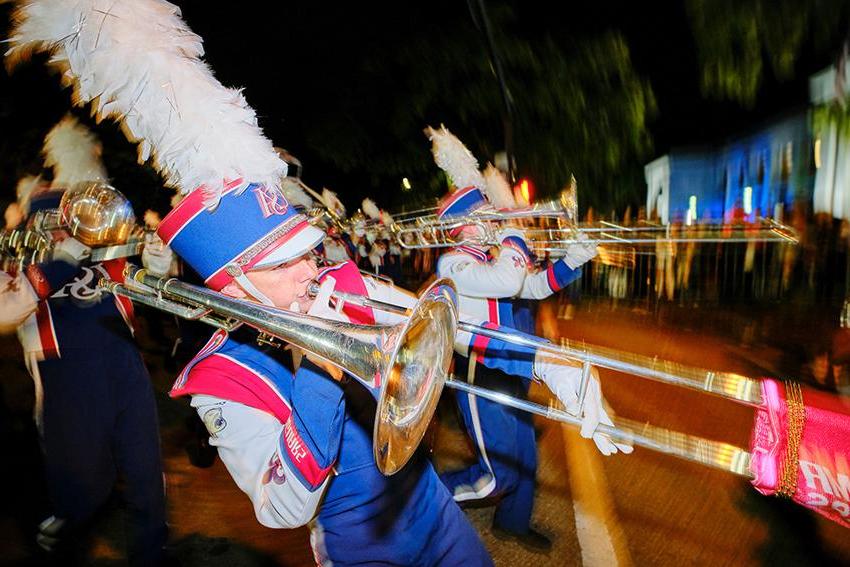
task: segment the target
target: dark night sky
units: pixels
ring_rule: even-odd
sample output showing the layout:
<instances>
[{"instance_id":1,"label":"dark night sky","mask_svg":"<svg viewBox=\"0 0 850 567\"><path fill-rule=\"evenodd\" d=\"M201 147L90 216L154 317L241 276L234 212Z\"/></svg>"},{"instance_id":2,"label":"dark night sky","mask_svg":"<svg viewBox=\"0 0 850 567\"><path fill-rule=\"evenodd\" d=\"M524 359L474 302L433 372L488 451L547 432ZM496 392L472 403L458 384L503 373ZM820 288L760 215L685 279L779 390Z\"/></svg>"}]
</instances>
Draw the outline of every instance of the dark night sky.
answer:
<instances>
[{"instance_id":1,"label":"dark night sky","mask_svg":"<svg viewBox=\"0 0 850 567\"><path fill-rule=\"evenodd\" d=\"M185 0L176 3L182 7L184 19L205 41L207 60L219 80L228 86L244 86L247 99L257 112L261 126L275 144L287 148L304 162L306 182L318 188L325 184L340 192L350 206L363 195L379 191L375 181L353 171L344 173L319 158L306 139L313 119L352 90L327 88L334 74L356 82L348 73L362 49L394 50L411 30L423 25L439 29L442 22L450 21L471 35L478 35L466 2L441 0L418 3L327 3L211 2L207 0ZM652 83L659 111L650 126L656 148L646 161L674 147L715 143L740 133L781 112L806 104L807 75L830 64L830 56L804 52L795 80L779 84L768 74L755 108L748 110L732 103L707 102L699 92L696 53L682 1L667 0L650 2L602 1L587 3L554 3L541 0L514 2L522 33L532 37L546 33L556 37L619 30L626 36L637 71ZM18 176L37 170L40 163L39 149L45 132L68 110L69 97L38 59L9 75L0 71L0 199L11 197ZM168 194L152 189L138 197L130 187L155 187L156 177L149 168L133 167L134 151L114 125L103 125L96 128L105 143L105 162L117 186L135 198L137 207L164 206ZM357 85L357 96L404 96L404 86L389 83ZM390 151L399 140L375 140L374 151ZM422 160L430 160L427 142L418 129L409 135L421 138ZM0 21L8 22L9 5L1 5ZM381 120L382 116L356 117L361 120ZM339 128L359 127L356 120ZM434 49L439 49L440 37L435 34Z\"/></svg>"}]
</instances>

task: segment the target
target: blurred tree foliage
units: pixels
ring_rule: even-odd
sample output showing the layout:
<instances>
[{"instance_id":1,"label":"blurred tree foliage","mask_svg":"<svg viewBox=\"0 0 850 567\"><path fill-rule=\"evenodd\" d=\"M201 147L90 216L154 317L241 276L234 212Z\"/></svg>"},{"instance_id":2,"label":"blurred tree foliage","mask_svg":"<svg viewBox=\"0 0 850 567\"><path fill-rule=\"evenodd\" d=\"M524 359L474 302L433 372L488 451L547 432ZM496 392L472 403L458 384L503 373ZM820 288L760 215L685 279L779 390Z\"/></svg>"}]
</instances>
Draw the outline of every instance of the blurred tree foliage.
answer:
<instances>
[{"instance_id":1,"label":"blurred tree foliage","mask_svg":"<svg viewBox=\"0 0 850 567\"><path fill-rule=\"evenodd\" d=\"M850 8L849 0L687 0L687 9L698 52L702 91L707 96L736 101L748 107L754 106L761 85L768 70L780 81L793 77L796 63L805 49L820 50L834 49L836 38L841 39L848 31Z\"/></svg>"},{"instance_id":2,"label":"blurred tree foliage","mask_svg":"<svg viewBox=\"0 0 850 567\"><path fill-rule=\"evenodd\" d=\"M398 207L402 200L411 205L430 204L447 189L431 157L429 145L421 131L426 126L443 123L467 145L483 165L504 149L502 95L483 36L474 26L468 13L461 18L447 10L429 10L428 17L404 18L400 12L393 33L397 49L387 53L385 43L358 45L359 57L327 72L325 88L318 89L330 98L321 117L312 121L307 136L310 147L324 159L345 171L368 170L371 185L392 178L411 177L417 190L407 194L387 192L374 195L382 207ZM638 176L622 174L625 167L638 168L652 146L646 125L656 108L652 90L633 68L627 44L622 35L612 30L589 37L526 36L510 8L491 2L490 16L497 50L501 57L513 111L513 140L519 175L531 178L537 189L537 197L552 196L567 183L572 172L578 177L582 209L589 205L600 211L619 210L642 199L645 186Z\"/></svg>"}]
</instances>

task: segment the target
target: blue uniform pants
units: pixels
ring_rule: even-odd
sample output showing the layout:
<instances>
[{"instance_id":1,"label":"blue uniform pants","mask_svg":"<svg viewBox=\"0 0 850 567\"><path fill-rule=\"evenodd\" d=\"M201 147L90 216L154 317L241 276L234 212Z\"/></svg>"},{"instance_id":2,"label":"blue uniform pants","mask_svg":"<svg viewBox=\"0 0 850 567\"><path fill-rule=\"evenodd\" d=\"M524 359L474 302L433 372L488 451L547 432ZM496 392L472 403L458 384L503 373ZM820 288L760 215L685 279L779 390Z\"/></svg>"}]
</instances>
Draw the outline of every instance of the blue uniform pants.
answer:
<instances>
[{"instance_id":1,"label":"blue uniform pants","mask_svg":"<svg viewBox=\"0 0 850 567\"><path fill-rule=\"evenodd\" d=\"M149 375L134 344L120 339L109 345L87 350L65 349L61 358L42 361L39 366L44 392L42 427L42 437L47 479L56 517L64 519L74 528L81 528L107 499L119 474L124 480L128 530L128 556L131 565L152 565L159 561L167 535L163 478L156 407Z\"/></svg>"},{"instance_id":2,"label":"blue uniform pants","mask_svg":"<svg viewBox=\"0 0 850 567\"><path fill-rule=\"evenodd\" d=\"M509 531L522 534L528 531L533 510L537 461L535 432L530 414L462 392L455 392L466 429L477 452L477 463L465 469L442 474L441 478L449 491L457 496L456 490L463 492L468 487L485 488L487 494L480 494L482 498L500 498L494 517L494 524ZM526 381L477 364L475 373L474 383L485 388L502 392L515 397L526 397L528 389ZM467 372L467 358L456 357L455 375L465 376ZM492 479L494 484L485 483L488 474ZM470 494L468 499L478 498Z\"/></svg>"}]
</instances>

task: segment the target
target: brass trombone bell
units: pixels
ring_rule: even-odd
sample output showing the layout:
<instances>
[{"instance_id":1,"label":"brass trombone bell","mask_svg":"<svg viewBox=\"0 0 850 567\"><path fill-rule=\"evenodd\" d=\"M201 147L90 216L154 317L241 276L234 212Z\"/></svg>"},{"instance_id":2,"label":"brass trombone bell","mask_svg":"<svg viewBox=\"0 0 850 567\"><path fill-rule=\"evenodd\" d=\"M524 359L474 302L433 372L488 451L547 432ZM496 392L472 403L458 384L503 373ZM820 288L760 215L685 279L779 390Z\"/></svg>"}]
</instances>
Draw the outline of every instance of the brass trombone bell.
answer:
<instances>
[{"instance_id":1,"label":"brass trombone bell","mask_svg":"<svg viewBox=\"0 0 850 567\"><path fill-rule=\"evenodd\" d=\"M137 228L135 216L129 200L115 188L107 184L99 182L84 182L66 190L62 196L60 207L62 223L77 240L90 247L108 246L124 244Z\"/></svg>"},{"instance_id":2,"label":"brass trombone bell","mask_svg":"<svg viewBox=\"0 0 850 567\"><path fill-rule=\"evenodd\" d=\"M136 254L140 251L143 243L141 228L137 226L131 203L114 187L100 182L82 182L63 192L58 209L37 211L24 228L0 232L0 258L24 265L45 260L55 243L53 231L65 230L82 243L92 248L91 261L102 261Z\"/></svg>"}]
</instances>

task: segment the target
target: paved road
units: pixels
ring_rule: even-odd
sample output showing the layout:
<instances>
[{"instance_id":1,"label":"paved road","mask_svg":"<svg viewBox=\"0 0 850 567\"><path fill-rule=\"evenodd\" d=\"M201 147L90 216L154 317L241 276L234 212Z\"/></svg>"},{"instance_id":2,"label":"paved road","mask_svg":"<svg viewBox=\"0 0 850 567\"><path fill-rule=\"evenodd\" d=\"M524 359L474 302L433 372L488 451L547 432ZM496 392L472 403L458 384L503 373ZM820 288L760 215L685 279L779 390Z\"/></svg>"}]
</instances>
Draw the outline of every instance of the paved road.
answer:
<instances>
[{"instance_id":1,"label":"paved road","mask_svg":"<svg viewBox=\"0 0 850 567\"><path fill-rule=\"evenodd\" d=\"M540 467L535 522L557 542L548 559L494 539L489 532L492 507L466 510L499 565L539 564L542 559L556 565L747 565L776 564L799 565L850 564L850 538L847 531L791 504L758 495L743 479L640 449L630 456L600 457L589 442L557 423L538 420ZM305 529L284 531L263 528L254 520L251 507L218 460L210 469L192 467L183 448L192 440L184 421L192 414L185 404L164 396L173 372L163 369L164 353L144 350L158 390L173 546L184 565L312 565ZM666 358L693 365L756 374L780 371L786 362L782 351L767 344L743 348L735 333L702 328L690 331L661 325L650 314L628 309L611 310L605 304L583 306L569 321L558 317L554 302L542 313L542 328L551 336L558 335ZM28 543L32 521L45 509L32 430L27 426L32 384L22 371L14 340L2 339L0 343L0 368L4 402L3 431L15 456L13 467L2 467L0 498L10 506L0 508L0 564L38 564ZM603 390L611 405L623 416L746 446L753 412L723 401L609 372L603 372ZM93 549L96 565L121 565L120 505L114 502L99 521ZM433 432L438 467L456 466L471 456L461 434L452 423L451 408L443 404L441 425ZM548 393L535 386L531 396L545 402Z\"/></svg>"}]
</instances>

